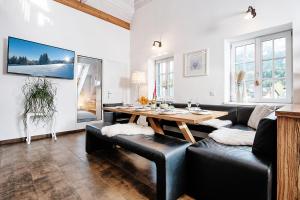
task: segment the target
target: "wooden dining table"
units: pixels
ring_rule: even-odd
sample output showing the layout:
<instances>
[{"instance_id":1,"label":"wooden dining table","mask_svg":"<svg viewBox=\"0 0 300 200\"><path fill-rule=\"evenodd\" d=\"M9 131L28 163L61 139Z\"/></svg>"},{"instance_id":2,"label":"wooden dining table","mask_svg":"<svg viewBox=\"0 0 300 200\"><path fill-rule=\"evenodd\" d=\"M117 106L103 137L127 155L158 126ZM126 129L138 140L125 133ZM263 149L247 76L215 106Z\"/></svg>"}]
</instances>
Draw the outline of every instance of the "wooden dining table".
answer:
<instances>
[{"instance_id":1,"label":"wooden dining table","mask_svg":"<svg viewBox=\"0 0 300 200\"><path fill-rule=\"evenodd\" d=\"M208 114L193 114L190 112L183 113L177 114L162 114L159 112L155 110L140 110L136 109L133 107L104 107L103 110L106 111L122 113L130 114L131 116L129 122L130 123L135 123L138 119L141 116L145 116L150 124L150 125L155 132L159 134L164 134L164 132L162 128L159 123L160 120L165 120L172 121L176 122L179 129L183 135L186 140L192 143L195 143L196 141L188 127L187 124L191 124L195 125L207 120L213 119L224 116L228 114L228 112L222 111L214 111L210 110Z\"/></svg>"}]
</instances>

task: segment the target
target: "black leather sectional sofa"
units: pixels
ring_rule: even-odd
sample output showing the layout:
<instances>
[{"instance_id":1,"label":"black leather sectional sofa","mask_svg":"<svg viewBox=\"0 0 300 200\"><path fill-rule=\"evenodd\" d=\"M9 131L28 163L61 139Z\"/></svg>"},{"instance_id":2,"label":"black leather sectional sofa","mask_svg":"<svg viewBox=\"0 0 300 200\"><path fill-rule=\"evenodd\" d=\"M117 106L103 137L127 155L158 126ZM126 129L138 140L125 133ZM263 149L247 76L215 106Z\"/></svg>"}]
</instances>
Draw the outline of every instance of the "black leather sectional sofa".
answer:
<instances>
[{"instance_id":1,"label":"black leather sectional sofa","mask_svg":"<svg viewBox=\"0 0 300 200\"><path fill-rule=\"evenodd\" d=\"M267 200L276 199L276 149L277 125L275 113L273 113L261 120L257 128L253 146L231 146L218 143L210 138L201 139L196 143L189 146L186 150L186 168L187 170L186 193L197 199L214 200L222 199L227 200ZM255 106L219 105L200 105L201 109L227 111L228 115L221 118L231 120L232 124L231 128L247 130L252 129L246 125ZM200 125L189 125L190 130L205 133L211 133L216 128ZM160 121L163 128L172 127L176 127L176 124L168 121ZM174 104L175 107L180 108L186 107L186 104ZM106 113L106 117L112 115L112 113ZM167 134L171 132L166 130Z\"/></svg>"}]
</instances>

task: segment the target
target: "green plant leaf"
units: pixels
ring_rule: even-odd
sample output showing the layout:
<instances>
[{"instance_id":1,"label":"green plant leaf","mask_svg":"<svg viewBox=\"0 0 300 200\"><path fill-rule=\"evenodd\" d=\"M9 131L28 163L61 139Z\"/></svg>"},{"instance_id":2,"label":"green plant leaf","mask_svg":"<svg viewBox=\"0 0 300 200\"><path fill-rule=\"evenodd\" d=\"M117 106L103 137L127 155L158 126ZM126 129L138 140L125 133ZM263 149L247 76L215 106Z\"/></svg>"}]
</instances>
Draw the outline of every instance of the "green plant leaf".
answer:
<instances>
[{"instance_id":1,"label":"green plant leaf","mask_svg":"<svg viewBox=\"0 0 300 200\"><path fill-rule=\"evenodd\" d=\"M22 89L24 97L24 105L23 122L25 127L27 127L27 123L26 119L28 113L33 113L34 115L32 118L32 122L36 125L37 125L42 122L42 123L46 124L51 120L53 116L56 111L55 102L55 98L57 90L56 87L54 87L53 83L45 78L43 79L39 78L37 79L27 79Z\"/></svg>"}]
</instances>

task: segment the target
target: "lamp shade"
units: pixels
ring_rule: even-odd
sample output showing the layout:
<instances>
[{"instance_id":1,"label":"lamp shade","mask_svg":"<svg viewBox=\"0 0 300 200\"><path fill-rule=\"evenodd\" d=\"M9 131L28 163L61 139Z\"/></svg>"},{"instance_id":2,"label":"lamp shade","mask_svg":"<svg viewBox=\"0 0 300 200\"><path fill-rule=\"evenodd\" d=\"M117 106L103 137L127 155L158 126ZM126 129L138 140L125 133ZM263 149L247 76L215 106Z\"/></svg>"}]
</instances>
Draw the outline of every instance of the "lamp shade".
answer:
<instances>
[{"instance_id":1,"label":"lamp shade","mask_svg":"<svg viewBox=\"0 0 300 200\"><path fill-rule=\"evenodd\" d=\"M134 84L141 84L146 83L146 77L145 72L137 71L136 71L132 73L131 82Z\"/></svg>"}]
</instances>

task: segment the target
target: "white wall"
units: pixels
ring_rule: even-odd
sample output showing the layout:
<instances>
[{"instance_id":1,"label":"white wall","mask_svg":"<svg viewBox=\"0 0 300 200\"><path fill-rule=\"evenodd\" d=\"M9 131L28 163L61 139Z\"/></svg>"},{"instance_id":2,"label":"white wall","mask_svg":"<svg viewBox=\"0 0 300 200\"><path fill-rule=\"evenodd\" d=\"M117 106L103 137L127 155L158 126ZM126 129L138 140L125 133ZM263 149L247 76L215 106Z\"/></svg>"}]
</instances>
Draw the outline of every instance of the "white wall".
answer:
<instances>
[{"instance_id":1,"label":"white wall","mask_svg":"<svg viewBox=\"0 0 300 200\"><path fill-rule=\"evenodd\" d=\"M103 59L103 102L107 103L110 102L127 101L128 95L128 88L120 87L120 80L128 79L129 73L129 52L130 40L129 31L81 12L65 6L50 0L0 0L0 96L0 140L23 137L24 135L20 121L19 115L22 111L22 98L21 88L27 76L18 76L5 73L6 65L6 55L7 37L12 36L51 45L76 51L76 54L88 56ZM58 89L57 98L57 107L58 111L57 128L58 131L65 131L77 129L80 125L76 124L76 109L77 105L76 82L76 78L72 80L51 79L56 85ZM38 134L47 133L45 129L34 130L34 134ZM110 99L104 96L109 91L112 93Z\"/></svg>"},{"instance_id":2,"label":"white wall","mask_svg":"<svg viewBox=\"0 0 300 200\"><path fill-rule=\"evenodd\" d=\"M225 63L224 50L225 40L269 28L291 23L293 27L293 43L294 89L293 93L294 97L294 102L300 102L300 10L300 1L296 0L266 0L252 1L230 0L223 1L217 0L154 0L145 6L137 10L132 23L131 40L131 64L132 70L139 70L148 71L148 67L149 59L163 54L174 55L175 63L175 101L187 101L188 98L201 98L201 103L222 103L225 99ZM204 49L209 49L209 75L200 77L183 78L183 53ZM257 16L254 20L248 21L244 19L244 12L252 2L257 12ZM161 34L163 47L158 51L153 51L151 48L154 40L159 40ZM147 94L147 87L144 87L144 94ZM211 96L209 92L213 92L216 96ZM151 84L149 87L152 90Z\"/></svg>"}]
</instances>

